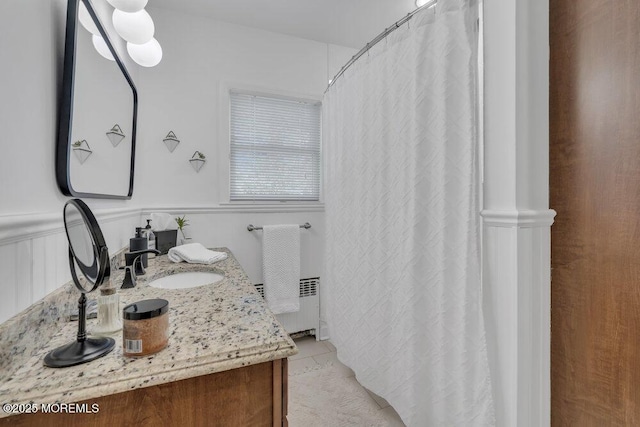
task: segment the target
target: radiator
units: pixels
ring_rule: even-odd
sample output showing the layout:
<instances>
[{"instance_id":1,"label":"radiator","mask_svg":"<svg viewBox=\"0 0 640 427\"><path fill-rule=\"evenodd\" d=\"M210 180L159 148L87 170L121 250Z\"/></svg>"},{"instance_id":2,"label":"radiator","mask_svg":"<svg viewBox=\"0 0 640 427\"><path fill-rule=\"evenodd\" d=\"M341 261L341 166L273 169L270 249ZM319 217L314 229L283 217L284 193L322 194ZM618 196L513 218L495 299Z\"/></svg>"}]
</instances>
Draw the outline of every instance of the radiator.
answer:
<instances>
[{"instance_id":1,"label":"radiator","mask_svg":"<svg viewBox=\"0 0 640 427\"><path fill-rule=\"evenodd\" d=\"M276 316L285 328L286 332L295 337L306 335L314 335L318 338L316 331L319 331L319 290L320 278L314 278L300 279L300 308L299 312L278 314ZM254 284L256 288L263 298L264 296L264 284Z\"/></svg>"}]
</instances>

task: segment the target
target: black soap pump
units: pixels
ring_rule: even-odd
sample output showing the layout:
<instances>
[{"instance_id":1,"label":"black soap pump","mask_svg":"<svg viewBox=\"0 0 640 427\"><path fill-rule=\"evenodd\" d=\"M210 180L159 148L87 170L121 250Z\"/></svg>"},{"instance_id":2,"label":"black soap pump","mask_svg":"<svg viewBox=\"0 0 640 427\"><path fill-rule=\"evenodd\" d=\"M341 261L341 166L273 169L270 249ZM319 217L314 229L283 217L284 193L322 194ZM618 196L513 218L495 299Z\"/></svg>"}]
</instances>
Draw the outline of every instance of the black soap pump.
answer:
<instances>
[{"instance_id":1,"label":"black soap pump","mask_svg":"<svg viewBox=\"0 0 640 427\"><path fill-rule=\"evenodd\" d=\"M136 232L135 237L130 239L130 243L129 250L131 252L137 251L144 250L148 249L148 242L147 238L142 235L142 227L136 227ZM148 266L147 255L141 255L142 264L145 268Z\"/></svg>"}]
</instances>

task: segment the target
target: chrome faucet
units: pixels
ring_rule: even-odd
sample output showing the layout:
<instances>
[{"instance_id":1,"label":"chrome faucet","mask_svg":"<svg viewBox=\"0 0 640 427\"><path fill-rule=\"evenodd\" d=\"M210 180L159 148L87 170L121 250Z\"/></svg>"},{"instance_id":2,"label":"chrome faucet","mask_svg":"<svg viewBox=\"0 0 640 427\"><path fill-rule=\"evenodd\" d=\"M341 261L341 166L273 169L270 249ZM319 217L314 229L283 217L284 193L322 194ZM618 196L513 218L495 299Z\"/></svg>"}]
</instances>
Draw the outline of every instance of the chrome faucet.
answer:
<instances>
[{"instance_id":1,"label":"chrome faucet","mask_svg":"<svg viewBox=\"0 0 640 427\"><path fill-rule=\"evenodd\" d=\"M137 275L143 275L146 273L143 265L141 255L152 253L160 256L159 250L149 249L146 250L134 251L125 253L125 274L121 288L122 289L126 289L136 287Z\"/></svg>"}]
</instances>

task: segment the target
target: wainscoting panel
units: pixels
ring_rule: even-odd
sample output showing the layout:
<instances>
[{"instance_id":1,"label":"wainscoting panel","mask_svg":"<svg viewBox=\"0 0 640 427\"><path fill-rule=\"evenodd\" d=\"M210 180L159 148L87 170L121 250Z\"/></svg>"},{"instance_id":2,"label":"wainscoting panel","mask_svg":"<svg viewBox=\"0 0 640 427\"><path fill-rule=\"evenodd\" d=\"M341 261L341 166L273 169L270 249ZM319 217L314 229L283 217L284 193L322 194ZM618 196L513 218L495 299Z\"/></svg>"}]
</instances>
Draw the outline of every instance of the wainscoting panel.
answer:
<instances>
[{"instance_id":1,"label":"wainscoting panel","mask_svg":"<svg viewBox=\"0 0 640 427\"><path fill-rule=\"evenodd\" d=\"M228 247L235 255L253 284L263 283L262 270L262 230L248 232L247 225L252 224L256 226L279 224L303 224L308 221L313 228L301 230L301 278L321 276L324 230L324 206L275 207L261 206L245 206L241 205L210 208L171 208L143 209L143 218L149 218L151 212L166 212L176 216L186 215L190 224L185 230L187 237L208 247Z\"/></svg>"},{"instance_id":2,"label":"wainscoting panel","mask_svg":"<svg viewBox=\"0 0 640 427\"><path fill-rule=\"evenodd\" d=\"M484 232L483 285L484 313L490 369L492 374L497 426L507 426L506 420L514 420L516 416L516 387L515 374L517 369L514 346L516 341L517 325L514 320L517 316L516 302L517 298L517 257L517 228L491 227L485 225Z\"/></svg>"},{"instance_id":3,"label":"wainscoting panel","mask_svg":"<svg viewBox=\"0 0 640 427\"><path fill-rule=\"evenodd\" d=\"M50 293L71 280L68 259L68 246L61 216L46 214L25 216L3 217L0 223L0 291L3 295L0 299L0 323L17 314ZM93 211L104 235L111 254L128 244L128 239L133 236L135 227L142 225L139 209L121 209L117 210Z\"/></svg>"},{"instance_id":4,"label":"wainscoting panel","mask_svg":"<svg viewBox=\"0 0 640 427\"><path fill-rule=\"evenodd\" d=\"M186 232L191 242L199 242L208 247L230 247L253 283L262 283L262 231L248 232L246 226L251 223L258 227L267 224L300 223L311 222L312 228L308 230L301 229L301 277L317 277L321 275L324 228L324 209L322 205L279 206L275 205L229 205L217 207L202 207L93 210L104 235L111 254L127 246L137 226L144 225L151 212L166 212L176 216L186 215L190 222ZM0 324L66 283L71 279L68 263L68 247L61 215L43 214L0 218L0 303Z\"/></svg>"},{"instance_id":5,"label":"wainscoting panel","mask_svg":"<svg viewBox=\"0 0 640 427\"><path fill-rule=\"evenodd\" d=\"M47 290L47 281L49 276L46 273L46 247L44 239L40 238L31 241L32 260L31 264L32 296L32 301L37 301L49 293Z\"/></svg>"},{"instance_id":6,"label":"wainscoting panel","mask_svg":"<svg viewBox=\"0 0 640 427\"><path fill-rule=\"evenodd\" d=\"M11 315L15 313L15 307L17 300L17 291L18 287L15 281L15 262L17 249L15 243L4 246L0 246L0 286L2 286L2 298L0 298L0 322L8 319Z\"/></svg>"},{"instance_id":7,"label":"wainscoting panel","mask_svg":"<svg viewBox=\"0 0 640 427\"><path fill-rule=\"evenodd\" d=\"M483 273L484 306L490 367L492 372L497 425L527 427L549 425L550 421L550 228L555 211L518 211L484 212Z\"/></svg>"},{"instance_id":8,"label":"wainscoting panel","mask_svg":"<svg viewBox=\"0 0 640 427\"><path fill-rule=\"evenodd\" d=\"M20 307L28 307L33 302L32 275L32 241L23 241L15 243L15 259L14 282L16 285L16 305Z\"/></svg>"}]
</instances>

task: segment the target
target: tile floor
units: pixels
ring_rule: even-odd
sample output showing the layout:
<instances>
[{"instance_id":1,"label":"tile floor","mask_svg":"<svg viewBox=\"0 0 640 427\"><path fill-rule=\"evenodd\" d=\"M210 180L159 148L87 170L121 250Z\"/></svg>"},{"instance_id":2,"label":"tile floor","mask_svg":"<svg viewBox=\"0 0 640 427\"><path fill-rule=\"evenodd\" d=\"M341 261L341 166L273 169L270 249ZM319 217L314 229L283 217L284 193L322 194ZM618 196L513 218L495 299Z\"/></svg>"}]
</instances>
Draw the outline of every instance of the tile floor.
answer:
<instances>
[{"instance_id":1,"label":"tile floor","mask_svg":"<svg viewBox=\"0 0 640 427\"><path fill-rule=\"evenodd\" d=\"M337 359L336 348L328 341L316 341L315 337L310 336L294 340L300 352L297 355L290 357L288 367L289 373L305 370L312 367L325 364L330 361L343 372L345 377L355 377L354 373L351 369L344 365ZM389 426L400 427L405 425L393 408L381 397L363 387L363 388L378 406L385 419L389 422Z\"/></svg>"}]
</instances>

